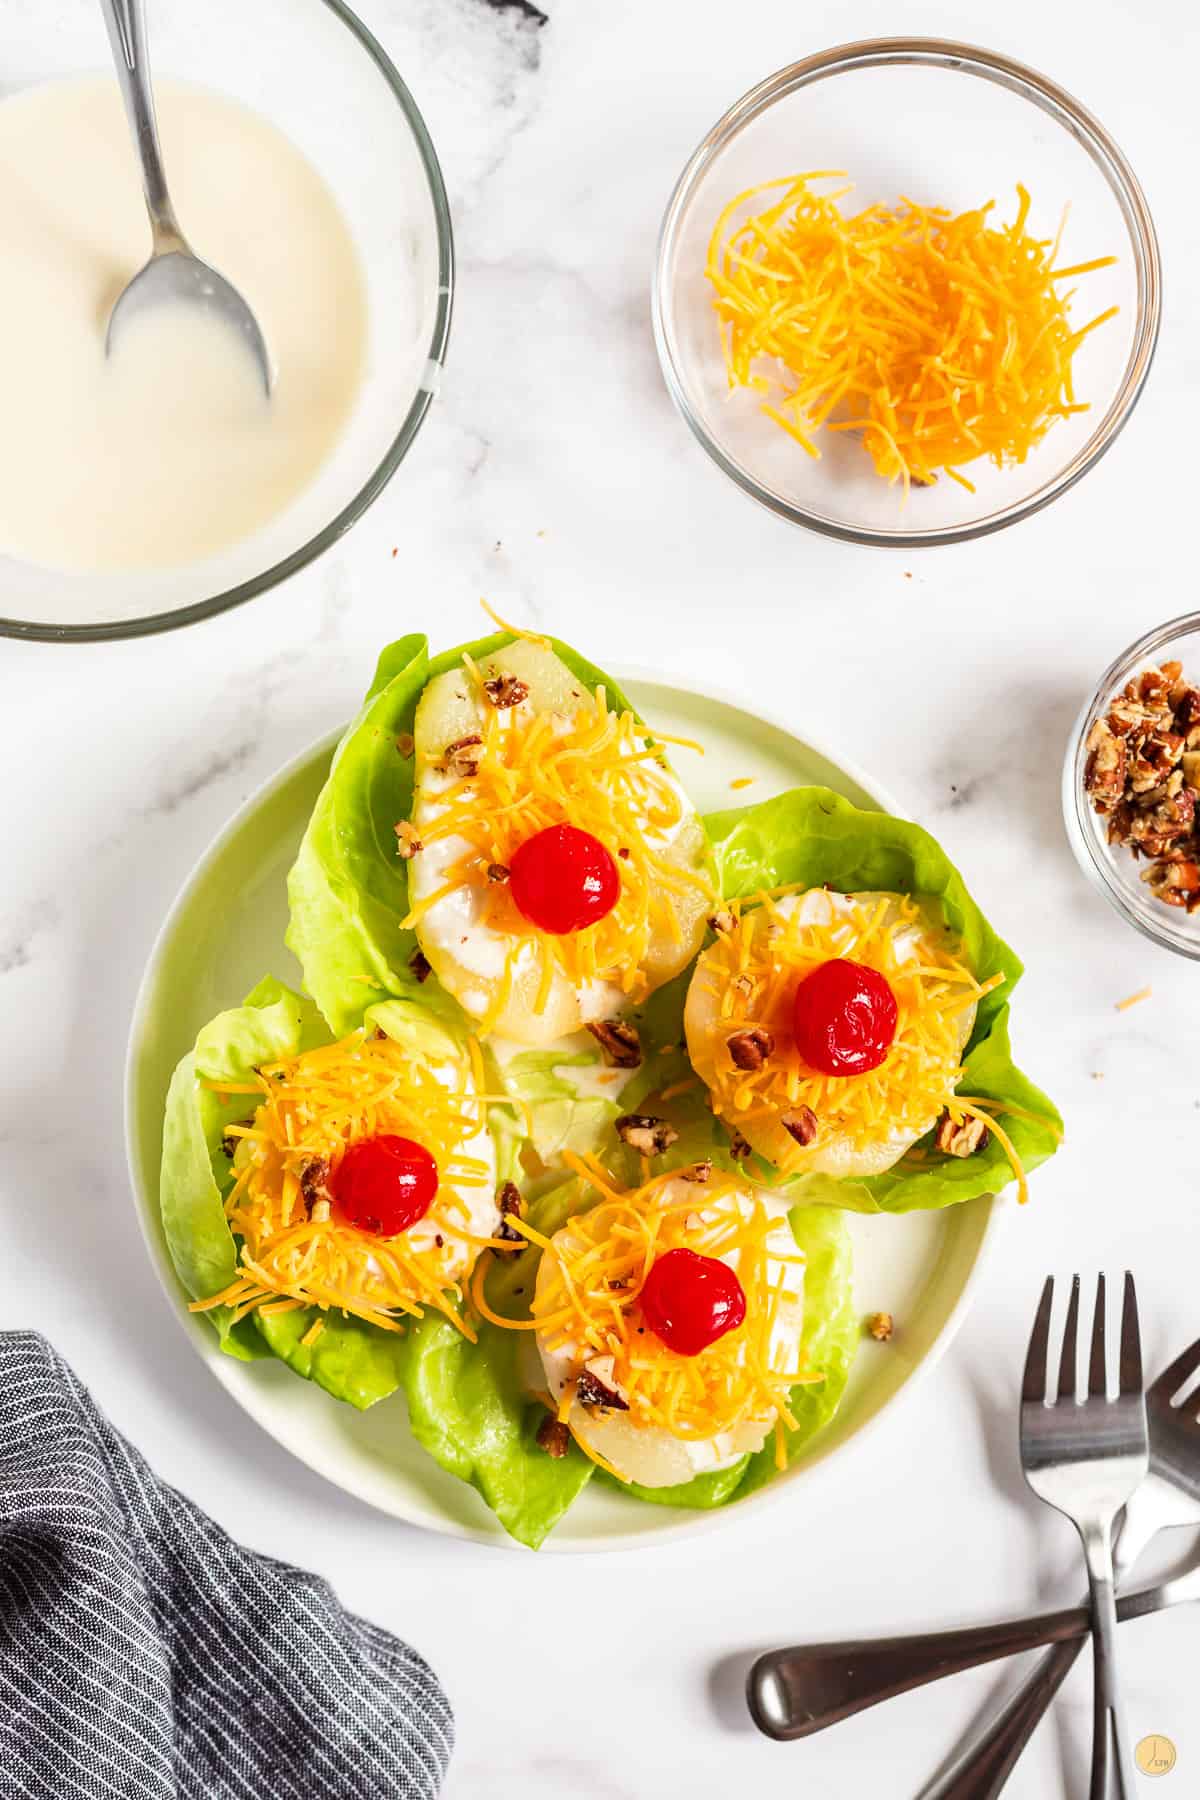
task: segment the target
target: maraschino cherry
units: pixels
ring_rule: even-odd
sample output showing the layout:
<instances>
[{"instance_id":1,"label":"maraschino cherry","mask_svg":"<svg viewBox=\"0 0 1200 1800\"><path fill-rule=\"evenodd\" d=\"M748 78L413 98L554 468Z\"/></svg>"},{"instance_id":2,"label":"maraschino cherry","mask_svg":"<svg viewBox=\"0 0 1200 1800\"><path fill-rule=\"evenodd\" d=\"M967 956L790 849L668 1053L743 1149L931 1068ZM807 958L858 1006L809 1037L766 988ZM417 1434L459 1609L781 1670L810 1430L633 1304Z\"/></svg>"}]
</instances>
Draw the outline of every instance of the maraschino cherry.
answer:
<instances>
[{"instance_id":1,"label":"maraschino cherry","mask_svg":"<svg viewBox=\"0 0 1200 1800\"><path fill-rule=\"evenodd\" d=\"M421 1144L404 1137L387 1134L361 1140L348 1147L331 1177L330 1188L338 1211L346 1222L366 1232L387 1237L398 1235L427 1214L438 1189L438 1170L433 1156Z\"/></svg>"},{"instance_id":2,"label":"maraschino cherry","mask_svg":"<svg viewBox=\"0 0 1200 1800\"><path fill-rule=\"evenodd\" d=\"M683 1248L671 1249L653 1264L640 1295L642 1311L649 1327L669 1349L685 1356L695 1356L726 1333L743 1324L746 1312L745 1293L735 1271L723 1261Z\"/></svg>"},{"instance_id":3,"label":"maraschino cherry","mask_svg":"<svg viewBox=\"0 0 1200 1800\"><path fill-rule=\"evenodd\" d=\"M549 934L564 935L584 929L606 916L617 903L621 883L614 859L602 843L590 833L566 823L545 828L523 842L511 858L509 888L517 909L532 924Z\"/></svg>"},{"instance_id":4,"label":"maraschino cherry","mask_svg":"<svg viewBox=\"0 0 1200 1800\"><path fill-rule=\"evenodd\" d=\"M811 1069L824 1074L842 1076L863 1073L878 1067L885 1059L897 1033L898 1011L895 996L885 977L872 968L846 959L834 959L821 964L800 982L794 999L794 1036L800 1056Z\"/></svg>"}]
</instances>

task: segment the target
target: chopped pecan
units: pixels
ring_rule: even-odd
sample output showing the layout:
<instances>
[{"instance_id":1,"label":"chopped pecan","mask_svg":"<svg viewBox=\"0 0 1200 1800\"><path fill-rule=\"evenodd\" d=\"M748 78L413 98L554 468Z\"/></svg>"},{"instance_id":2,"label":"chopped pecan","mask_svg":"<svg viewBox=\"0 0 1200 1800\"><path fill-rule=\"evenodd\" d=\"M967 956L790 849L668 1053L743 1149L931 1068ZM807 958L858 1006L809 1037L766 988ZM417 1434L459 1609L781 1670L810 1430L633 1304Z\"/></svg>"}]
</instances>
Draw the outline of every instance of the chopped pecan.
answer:
<instances>
[{"instance_id":1,"label":"chopped pecan","mask_svg":"<svg viewBox=\"0 0 1200 1800\"><path fill-rule=\"evenodd\" d=\"M396 824L394 829L397 837L397 850L400 857L405 860L409 860L422 851L424 846L411 822L405 820Z\"/></svg>"},{"instance_id":2,"label":"chopped pecan","mask_svg":"<svg viewBox=\"0 0 1200 1800\"><path fill-rule=\"evenodd\" d=\"M1142 877L1156 897L1164 903L1191 912L1200 908L1200 845L1192 844L1194 855L1180 853L1155 861Z\"/></svg>"},{"instance_id":3,"label":"chopped pecan","mask_svg":"<svg viewBox=\"0 0 1200 1800\"><path fill-rule=\"evenodd\" d=\"M486 873L489 884L502 885L509 881L511 872L508 866L498 862L492 862L487 865Z\"/></svg>"},{"instance_id":4,"label":"chopped pecan","mask_svg":"<svg viewBox=\"0 0 1200 1800\"><path fill-rule=\"evenodd\" d=\"M893 1316L887 1312L881 1311L869 1315L866 1321L866 1328L870 1336L877 1341L883 1342L890 1340L894 1332L894 1323Z\"/></svg>"},{"instance_id":5,"label":"chopped pecan","mask_svg":"<svg viewBox=\"0 0 1200 1800\"><path fill-rule=\"evenodd\" d=\"M445 771L460 779L472 779L478 774L482 751L482 738L479 733L465 735L445 747L442 765Z\"/></svg>"},{"instance_id":6,"label":"chopped pecan","mask_svg":"<svg viewBox=\"0 0 1200 1800\"><path fill-rule=\"evenodd\" d=\"M536 1442L545 1453L556 1460L565 1457L570 1445L570 1432L566 1423L559 1420L551 1414L547 1414L540 1424L536 1434Z\"/></svg>"},{"instance_id":7,"label":"chopped pecan","mask_svg":"<svg viewBox=\"0 0 1200 1800\"><path fill-rule=\"evenodd\" d=\"M411 733L405 732L398 735L396 739L396 746L398 751L403 758L407 759L413 756L415 748L415 741Z\"/></svg>"},{"instance_id":8,"label":"chopped pecan","mask_svg":"<svg viewBox=\"0 0 1200 1800\"><path fill-rule=\"evenodd\" d=\"M1085 787L1096 803L1120 800L1124 790L1127 770L1128 756L1125 740L1113 732L1106 721L1102 719L1096 721L1088 735L1086 743L1088 754L1084 777Z\"/></svg>"},{"instance_id":9,"label":"chopped pecan","mask_svg":"<svg viewBox=\"0 0 1200 1800\"><path fill-rule=\"evenodd\" d=\"M734 1066L743 1071L752 1072L761 1069L775 1049L773 1034L763 1026L751 1026L733 1033L727 1040L727 1048Z\"/></svg>"},{"instance_id":10,"label":"chopped pecan","mask_svg":"<svg viewBox=\"0 0 1200 1800\"><path fill-rule=\"evenodd\" d=\"M677 1171L679 1178L692 1183L706 1183L711 1177L713 1165L710 1159L704 1159Z\"/></svg>"},{"instance_id":11,"label":"chopped pecan","mask_svg":"<svg viewBox=\"0 0 1200 1800\"><path fill-rule=\"evenodd\" d=\"M936 1147L945 1154L960 1158L965 1158L984 1148L988 1142L990 1134L983 1121L973 1116L967 1116L960 1122L955 1122L947 1108L938 1120L935 1135Z\"/></svg>"},{"instance_id":12,"label":"chopped pecan","mask_svg":"<svg viewBox=\"0 0 1200 1800\"><path fill-rule=\"evenodd\" d=\"M707 917L706 923L713 932L719 935L728 934L734 930L736 922L733 912L726 908L722 908Z\"/></svg>"},{"instance_id":13,"label":"chopped pecan","mask_svg":"<svg viewBox=\"0 0 1200 1800\"><path fill-rule=\"evenodd\" d=\"M1186 784L1193 789L1200 790L1200 749L1186 749L1181 758L1180 769Z\"/></svg>"},{"instance_id":14,"label":"chopped pecan","mask_svg":"<svg viewBox=\"0 0 1200 1800\"><path fill-rule=\"evenodd\" d=\"M639 1154L648 1157L662 1154L678 1139L679 1133L668 1121L649 1115L629 1114L619 1117L615 1122L615 1131L622 1142Z\"/></svg>"},{"instance_id":15,"label":"chopped pecan","mask_svg":"<svg viewBox=\"0 0 1200 1800\"><path fill-rule=\"evenodd\" d=\"M615 1388L610 1386L588 1367L581 1372L577 1379L574 1397L589 1410L610 1411L629 1411L628 1403Z\"/></svg>"},{"instance_id":16,"label":"chopped pecan","mask_svg":"<svg viewBox=\"0 0 1200 1800\"><path fill-rule=\"evenodd\" d=\"M483 681L483 692L488 701L494 708L506 709L520 705L528 696L528 685L517 676L510 674L497 674Z\"/></svg>"},{"instance_id":17,"label":"chopped pecan","mask_svg":"<svg viewBox=\"0 0 1200 1800\"><path fill-rule=\"evenodd\" d=\"M238 1145L243 1139L227 1130L221 1138L221 1151L231 1162L236 1154ZM248 1127L253 1124L253 1120L248 1118L239 1122L242 1127Z\"/></svg>"},{"instance_id":18,"label":"chopped pecan","mask_svg":"<svg viewBox=\"0 0 1200 1800\"><path fill-rule=\"evenodd\" d=\"M781 1115L780 1122L797 1144L805 1148L814 1142L818 1133L818 1119L812 1108L804 1105L785 1112Z\"/></svg>"},{"instance_id":19,"label":"chopped pecan","mask_svg":"<svg viewBox=\"0 0 1200 1800\"><path fill-rule=\"evenodd\" d=\"M615 1018L589 1023L587 1029L600 1045L607 1059L613 1066L630 1069L640 1066L642 1059L640 1035L635 1025L626 1020Z\"/></svg>"},{"instance_id":20,"label":"chopped pecan","mask_svg":"<svg viewBox=\"0 0 1200 1800\"><path fill-rule=\"evenodd\" d=\"M328 1179L331 1168L327 1157L312 1157L305 1161L300 1171L300 1191L307 1215L312 1218L317 1201L329 1201Z\"/></svg>"},{"instance_id":21,"label":"chopped pecan","mask_svg":"<svg viewBox=\"0 0 1200 1800\"><path fill-rule=\"evenodd\" d=\"M734 1160L740 1162L749 1158L752 1154L752 1147L749 1142L739 1130L730 1127L729 1134L730 1141L729 1146L730 1154Z\"/></svg>"},{"instance_id":22,"label":"chopped pecan","mask_svg":"<svg viewBox=\"0 0 1200 1800\"><path fill-rule=\"evenodd\" d=\"M422 951L418 948L409 960L409 968L418 983L423 984L431 973L431 965Z\"/></svg>"},{"instance_id":23,"label":"chopped pecan","mask_svg":"<svg viewBox=\"0 0 1200 1800\"><path fill-rule=\"evenodd\" d=\"M522 1217L522 1197L515 1183L510 1180L503 1183L497 1193L497 1204L501 1217L493 1236L512 1246L511 1250L499 1252L502 1256L525 1250L528 1240L508 1222L511 1217Z\"/></svg>"}]
</instances>

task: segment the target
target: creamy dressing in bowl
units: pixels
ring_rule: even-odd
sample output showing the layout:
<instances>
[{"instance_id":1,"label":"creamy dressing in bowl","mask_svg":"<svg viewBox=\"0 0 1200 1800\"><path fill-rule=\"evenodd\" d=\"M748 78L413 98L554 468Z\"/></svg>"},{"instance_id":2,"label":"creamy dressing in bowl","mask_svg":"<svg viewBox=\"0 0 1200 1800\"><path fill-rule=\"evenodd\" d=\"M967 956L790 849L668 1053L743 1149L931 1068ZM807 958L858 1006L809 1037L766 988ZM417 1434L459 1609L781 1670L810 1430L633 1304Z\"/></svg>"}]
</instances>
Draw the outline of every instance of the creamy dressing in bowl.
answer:
<instances>
[{"instance_id":1,"label":"creamy dressing in bowl","mask_svg":"<svg viewBox=\"0 0 1200 1800\"><path fill-rule=\"evenodd\" d=\"M244 106L206 90L164 80L156 90L164 152L179 216L194 248L239 288L264 329L275 376L268 400L252 360L235 334L197 308L171 304L132 323L111 358L105 356L105 330L111 304L148 255L149 239L139 176L116 86L106 79L49 82L0 103L0 353L4 368L6 430L0 440L0 552L48 567L77 570L170 567L210 556L248 536L294 501L329 457L355 409L366 363L367 301L359 255L342 214L320 174L285 134Z\"/></svg>"}]
</instances>

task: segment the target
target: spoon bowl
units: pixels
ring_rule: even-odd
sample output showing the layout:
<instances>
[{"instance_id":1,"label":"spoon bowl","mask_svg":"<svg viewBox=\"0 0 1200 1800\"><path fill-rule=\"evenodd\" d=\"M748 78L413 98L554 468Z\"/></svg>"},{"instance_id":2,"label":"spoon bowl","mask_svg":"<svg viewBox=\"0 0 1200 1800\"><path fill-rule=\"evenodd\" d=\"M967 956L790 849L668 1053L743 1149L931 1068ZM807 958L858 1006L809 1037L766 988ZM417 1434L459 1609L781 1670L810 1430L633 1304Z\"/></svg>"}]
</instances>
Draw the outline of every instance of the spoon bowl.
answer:
<instances>
[{"instance_id":1,"label":"spoon bowl","mask_svg":"<svg viewBox=\"0 0 1200 1800\"><path fill-rule=\"evenodd\" d=\"M268 397L271 389L271 363L265 339L251 308L231 283L193 253L178 223L169 194L158 133L147 44L144 0L99 0L113 51L117 76L143 178L144 194L153 237L151 258L119 295L108 320L105 354L112 354L118 335L149 308L180 301L199 306L211 316L225 323L248 347L258 366Z\"/></svg>"},{"instance_id":2,"label":"spoon bowl","mask_svg":"<svg viewBox=\"0 0 1200 1800\"><path fill-rule=\"evenodd\" d=\"M194 255L181 240L179 247L157 250L121 292L110 313L106 336L106 354L112 356L120 336L146 312L164 305L184 303L197 308L217 320L244 342L260 371L266 392L270 394L272 377L270 357L266 342L253 312L236 288L210 265Z\"/></svg>"}]
</instances>

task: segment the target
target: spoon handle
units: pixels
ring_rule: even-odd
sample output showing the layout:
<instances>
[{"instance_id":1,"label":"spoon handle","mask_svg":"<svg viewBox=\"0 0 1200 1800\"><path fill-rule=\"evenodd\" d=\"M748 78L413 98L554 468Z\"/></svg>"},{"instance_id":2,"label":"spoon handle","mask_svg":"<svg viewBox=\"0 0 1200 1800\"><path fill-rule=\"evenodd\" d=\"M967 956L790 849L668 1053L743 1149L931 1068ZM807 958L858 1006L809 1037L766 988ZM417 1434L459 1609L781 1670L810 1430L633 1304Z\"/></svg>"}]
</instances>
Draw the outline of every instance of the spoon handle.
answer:
<instances>
[{"instance_id":1,"label":"spoon handle","mask_svg":"<svg viewBox=\"0 0 1200 1800\"><path fill-rule=\"evenodd\" d=\"M186 248L169 196L158 133L147 49L144 0L99 0L112 47L117 76L142 172L145 199L154 237L154 253Z\"/></svg>"}]
</instances>

